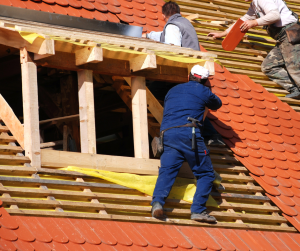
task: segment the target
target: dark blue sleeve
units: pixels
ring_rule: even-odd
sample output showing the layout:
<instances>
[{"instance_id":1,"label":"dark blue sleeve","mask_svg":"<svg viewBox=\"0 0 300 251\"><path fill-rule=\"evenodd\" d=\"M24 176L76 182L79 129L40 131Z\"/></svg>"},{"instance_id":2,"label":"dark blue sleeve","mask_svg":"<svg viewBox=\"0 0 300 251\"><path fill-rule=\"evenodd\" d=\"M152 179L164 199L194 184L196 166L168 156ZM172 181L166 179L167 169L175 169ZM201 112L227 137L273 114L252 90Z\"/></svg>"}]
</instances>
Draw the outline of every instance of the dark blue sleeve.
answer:
<instances>
[{"instance_id":1,"label":"dark blue sleeve","mask_svg":"<svg viewBox=\"0 0 300 251\"><path fill-rule=\"evenodd\" d=\"M216 95L213 93L207 88L205 104L206 106L207 107L212 110L216 110L220 108L222 106L222 102L220 98Z\"/></svg>"}]
</instances>

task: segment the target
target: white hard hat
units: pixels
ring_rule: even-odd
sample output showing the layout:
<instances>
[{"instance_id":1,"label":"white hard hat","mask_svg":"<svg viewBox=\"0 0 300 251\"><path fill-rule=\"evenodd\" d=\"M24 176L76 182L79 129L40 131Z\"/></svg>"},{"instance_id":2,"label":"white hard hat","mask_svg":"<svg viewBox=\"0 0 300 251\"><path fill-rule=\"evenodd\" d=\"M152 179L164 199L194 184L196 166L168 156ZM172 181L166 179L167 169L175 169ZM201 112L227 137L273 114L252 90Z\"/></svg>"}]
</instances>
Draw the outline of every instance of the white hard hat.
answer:
<instances>
[{"instance_id":1,"label":"white hard hat","mask_svg":"<svg viewBox=\"0 0 300 251\"><path fill-rule=\"evenodd\" d=\"M204 67L199 65L194 65L196 66L193 66L191 70L191 74L196 77L203 79L207 79L209 76L209 71L205 68Z\"/></svg>"}]
</instances>

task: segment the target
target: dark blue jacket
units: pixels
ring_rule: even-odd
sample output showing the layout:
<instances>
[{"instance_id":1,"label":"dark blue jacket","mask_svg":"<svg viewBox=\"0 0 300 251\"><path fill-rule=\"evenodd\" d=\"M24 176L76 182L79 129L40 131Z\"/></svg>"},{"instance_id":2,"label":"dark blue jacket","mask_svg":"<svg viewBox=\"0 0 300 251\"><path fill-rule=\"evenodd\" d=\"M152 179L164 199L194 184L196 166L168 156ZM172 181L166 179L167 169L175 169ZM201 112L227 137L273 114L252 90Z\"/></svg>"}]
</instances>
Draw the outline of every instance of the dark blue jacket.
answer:
<instances>
[{"instance_id":1,"label":"dark blue jacket","mask_svg":"<svg viewBox=\"0 0 300 251\"><path fill-rule=\"evenodd\" d=\"M170 89L165 98L164 108L163 119L161 126L161 131L166 129L170 127L182 125L192 122L187 121L187 117L191 117L203 122L203 116L205 111L205 107L208 107L209 109L216 110L222 106L222 102L219 97L212 93L209 88L195 81L190 81L184 84L180 84Z\"/></svg>"}]
</instances>

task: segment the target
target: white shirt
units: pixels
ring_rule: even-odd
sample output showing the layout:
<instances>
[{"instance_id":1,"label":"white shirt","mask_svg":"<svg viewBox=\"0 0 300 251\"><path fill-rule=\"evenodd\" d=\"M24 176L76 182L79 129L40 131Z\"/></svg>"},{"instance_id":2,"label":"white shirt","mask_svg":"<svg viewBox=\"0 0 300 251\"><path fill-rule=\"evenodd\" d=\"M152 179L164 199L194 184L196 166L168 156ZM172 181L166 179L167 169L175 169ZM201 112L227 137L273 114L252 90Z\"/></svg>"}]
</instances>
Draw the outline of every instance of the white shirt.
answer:
<instances>
[{"instance_id":1,"label":"white shirt","mask_svg":"<svg viewBox=\"0 0 300 251\"><path fill-rule=\"evenodd\" d=\"M178 26L172 24L168 24L165 31L165 42L163 43L169 44L173 44L181 47L182 35ZM160 39L162 32L153 32L153 31L148 34L147 35L148 38L153 40L156 41L160 41Z\"/></svg>"},{"instance_id":2,"label":"white shirt","mask_svg":"<svg viewBox=\"0 0 300 251\"><path fill-rule=\"evenodd\" d=\"M285 3L281 0L253 0L247 13L241 19L244 21L257 19L257 21L260 26L263 25L269 25L274 23L274 25L278 27L282 27L288 24L296 22L297 20L292 14L292 13L288 8ZM279 13L279 17L278 15L277 13Z\"/></svg>"}]
</instances>

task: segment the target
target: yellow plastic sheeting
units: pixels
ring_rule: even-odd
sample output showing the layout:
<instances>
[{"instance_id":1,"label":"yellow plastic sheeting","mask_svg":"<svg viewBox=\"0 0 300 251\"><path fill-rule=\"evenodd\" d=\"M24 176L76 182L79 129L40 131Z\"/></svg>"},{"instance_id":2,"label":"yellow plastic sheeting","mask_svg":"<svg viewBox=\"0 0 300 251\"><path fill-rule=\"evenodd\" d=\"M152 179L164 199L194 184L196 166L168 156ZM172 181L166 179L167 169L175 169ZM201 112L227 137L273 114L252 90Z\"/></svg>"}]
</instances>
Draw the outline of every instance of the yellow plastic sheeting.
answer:
<instances>
[{"instance_id":1,"label":"yellow plastic sheeting","mask_svg":"<svg viewBox=\"0 0 300 251\"><path fill-rule=\"evenodd\" d=\"M152 196L154 191L155 186L158 176L145 176L126 173L119 173L108 171L99 170L69 166L60 170L74 171L96 177L127 187L135 189L139 191L148 195ZM175 182L168 198L171 199L183 200L192 203L193 199L196 189L195 180L182 178L176 178ZM208 200L205 206L212 207L219 207L216 201L210 195Z\"/></svg>"},{"instance_id":2,"label":"yellow plastic sheeting","mask_svg":"<svg viewBox=\"0 0 300 251\"><path fill-rule=\"evenodd\" d=\"M37 37L39 37L43 38L43 36L38 35L40 34L35 33L25 32L19 31L19 33L22 37L24 39L30 43L31 45Z\"/></svg>"}]
</instances>

